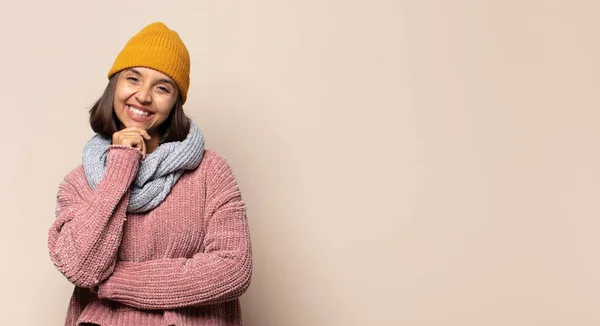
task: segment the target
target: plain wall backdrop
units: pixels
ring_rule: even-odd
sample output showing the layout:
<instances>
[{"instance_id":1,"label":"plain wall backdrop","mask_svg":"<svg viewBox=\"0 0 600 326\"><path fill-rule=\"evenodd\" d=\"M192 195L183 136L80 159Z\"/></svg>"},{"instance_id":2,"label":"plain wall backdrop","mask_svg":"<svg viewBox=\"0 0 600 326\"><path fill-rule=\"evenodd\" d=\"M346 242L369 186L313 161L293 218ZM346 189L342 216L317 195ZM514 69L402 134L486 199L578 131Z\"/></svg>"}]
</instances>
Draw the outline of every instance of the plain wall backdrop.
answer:
<instances>
[{"instance_id":1,"label":"plain wall backdrop","mask_svg":"<svg viewBox=\"0 0 600 326\"><path fill-rule=\"evenodd\" d=\"M224 155L234 170L248 207L255 262L252 286L242 299L246 326L425 325L463 326L600 325L600 205L600 112L599 108L600 64L600 2L593 0L454 0L405 0L107 1L0 1L0 67L1 141L0 178L1 321L2 325L62 325L72 287L55 268L48 257L47 232L54 218L55 196L62 177L80 162L82 148L91 135L87 112L107 84L106 73L125 42L149 22L162 21L180 33L192 56L191 87L185 109L204 131L208 147Z\"/></svg>"}]
</instances>

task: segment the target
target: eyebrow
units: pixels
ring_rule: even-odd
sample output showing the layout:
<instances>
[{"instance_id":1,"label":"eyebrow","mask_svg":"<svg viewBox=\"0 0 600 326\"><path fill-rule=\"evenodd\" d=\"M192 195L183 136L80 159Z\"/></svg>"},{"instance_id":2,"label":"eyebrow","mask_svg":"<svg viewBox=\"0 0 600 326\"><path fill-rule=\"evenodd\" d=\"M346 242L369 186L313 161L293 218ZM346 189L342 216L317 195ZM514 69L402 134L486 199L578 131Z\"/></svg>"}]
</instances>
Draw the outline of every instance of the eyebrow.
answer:
<instances>
[{"instance_id":1,"label":"eyebrow","mask_svg":"<svg viewBox=\"0 0 600 326\"><path fill-rule=\"evenodd\" d=\"M168 79L163 79L165 78L161 79L160 78L159 82L162 82L170 84L172 87L176 87L174 83L172 83L174 82Z\"/></svg>"},{"instance_id":2,"label":"eyebrow","mask_svg":"<svg viewBox=\"0 0 600 326\"><path fill-rule=\"evenodd\" d=\"M136 74L141 76L141 74L138 70L131 68L129 69L127 69L127 70L132 72Z\"/></svg>"},{"instance_id":3,"label":"eyebrow","mask_svg":"<svg viewBox=\"0 0 600 326\"><path fill-rule=\"evenodd\" d=\"M157 82L167 83L171 85L172 87L176 87L176 86L172 80L164 78L161 79ZM128 70L138 75L138 76L142 76L142 74L137 70L133 68L129 68Z\"/></svg>"}]
</instances>

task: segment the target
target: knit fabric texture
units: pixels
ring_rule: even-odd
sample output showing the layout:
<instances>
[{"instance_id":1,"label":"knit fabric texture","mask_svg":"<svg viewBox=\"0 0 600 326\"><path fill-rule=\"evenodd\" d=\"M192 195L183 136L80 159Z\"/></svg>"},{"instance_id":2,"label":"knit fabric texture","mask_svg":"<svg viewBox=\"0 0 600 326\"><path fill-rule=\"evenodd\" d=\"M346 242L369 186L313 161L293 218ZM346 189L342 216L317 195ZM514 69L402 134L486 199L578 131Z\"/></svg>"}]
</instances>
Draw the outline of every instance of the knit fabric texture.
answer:
<instances>
[{"instance_id":1,"label":"knit fabric texture","mask_svg":"<svg viewBox=\"0 0 600 326\"><path fill-rule=\"evenodd\" d=\"M145 159L141 161L135 178L131 187L127 211L137 213L148 211L159 205L167 196L176 182L185 170L191 170L197 168L201 162L204 149L204 138L198 126L190 119L190 130L187 136L183 141L164 143L151 153L147 154ZM89 184L92 189L96 189L102 179L106 169L108 150L113 141L97 134L90 139L83 150L83 166Z\"/></svg>"},{"instance_id":2,"label":"knit fabric texture","mask_svg":"<svg viewBox=\"0 0 600 326\"><path fill-rule=\"evenodd\" d=\"M199 167L183 174L164 201L154 209L142 214L127 213L129 189L138 171L141 154L137 149L120 145L110 145L105 174L95 190L89 187L82 164L70 172L59 186L55 221L50 229L48 243L51 259L56 267L75 287L68 309L65 325L69 326L90 323L106 326L115 325L193 325L242 326L239 298L249 286L252 272L251 244L246 215L246 207L231 169L225 160L215 152L206 151ZM87 288L98 286L97 294Z\"/></svg>"},{"instance_id":3,"label":"knit fabric texture","mask_svg":"<svg viewBox=\"0 0 600 326\"><path fill-rule=\"evenodd\" d=\"M187 48L176 31L169 29L163 22L155 22L145 27L137 34L130 39L115 59L114 63L108 73L108 79L116 73L128 68L139 67L145 67L154 69L163 73L170 77L177 85L181 94L182 102L186 102L190 81L190 57Z\"/></svg>"}]
</instances>

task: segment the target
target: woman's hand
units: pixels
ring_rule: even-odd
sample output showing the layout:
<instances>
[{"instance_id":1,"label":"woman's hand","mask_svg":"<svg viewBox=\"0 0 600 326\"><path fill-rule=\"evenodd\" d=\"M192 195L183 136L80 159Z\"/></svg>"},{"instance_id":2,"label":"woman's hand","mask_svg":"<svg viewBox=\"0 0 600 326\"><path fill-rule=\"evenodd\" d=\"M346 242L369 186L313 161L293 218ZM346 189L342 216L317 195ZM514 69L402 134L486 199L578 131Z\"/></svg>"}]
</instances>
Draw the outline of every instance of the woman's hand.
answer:
<instances>
[{"instance_id":1,"label":"woman's hand","mask_svg":"<svg viewBox=\"0 0 600 326\"><path fill-rule=\"evenodd\" d=\"M147 131L139 127L134 126L126 128L114 133L112 137L112 145L123 145L132 147L140 150L144 160L146 155L146 147L144 139L148 140L152 139L151 138Z\"/></svg>"}]
</instances>

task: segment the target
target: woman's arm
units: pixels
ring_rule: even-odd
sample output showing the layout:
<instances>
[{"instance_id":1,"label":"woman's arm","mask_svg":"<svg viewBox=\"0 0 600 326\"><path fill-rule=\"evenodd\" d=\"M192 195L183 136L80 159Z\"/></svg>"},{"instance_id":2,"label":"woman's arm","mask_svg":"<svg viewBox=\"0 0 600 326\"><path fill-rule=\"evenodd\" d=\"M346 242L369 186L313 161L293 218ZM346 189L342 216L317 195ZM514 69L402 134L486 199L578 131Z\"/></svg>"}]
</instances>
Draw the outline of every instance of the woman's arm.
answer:
<instances>
[{"instance_id":1,"label":"woman's arm","mask_svg":"<svg viewBox=\"0 0 600 326\"><path fill-rule=\"evenodd\" d=\"M252 268L251 245L246 216L246 208L231 170L223 158L219 158L216 162L212 162L207 173L207 200L208 224L205 239L205 250L188 259L164 259L141 262L117 262L112 275L99 286L98 296L142 309L172 309L189 306L212 304L232 300L244 293L250 283Z\"/></svg>"},{"instance_id":2,"label":"woman's arm","mask_svg":"<svg viewBox=\"0 0 600 326\"><path fill-rule=\"evenodd\" d=\"M80 195L78 187L87 186L86 180L66 178L59 187L56 212L57 217L50 230L48 242L51 260L60 272L73 284L80 287L94 287L111 274L114 267L122 235L122 228L125 220L129 194L129 187L137 172L141 155L138 149L126 146L112 145L109 149L105 174L90 198L84 198Z\"/></svg>"}]
</instances>

